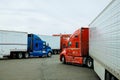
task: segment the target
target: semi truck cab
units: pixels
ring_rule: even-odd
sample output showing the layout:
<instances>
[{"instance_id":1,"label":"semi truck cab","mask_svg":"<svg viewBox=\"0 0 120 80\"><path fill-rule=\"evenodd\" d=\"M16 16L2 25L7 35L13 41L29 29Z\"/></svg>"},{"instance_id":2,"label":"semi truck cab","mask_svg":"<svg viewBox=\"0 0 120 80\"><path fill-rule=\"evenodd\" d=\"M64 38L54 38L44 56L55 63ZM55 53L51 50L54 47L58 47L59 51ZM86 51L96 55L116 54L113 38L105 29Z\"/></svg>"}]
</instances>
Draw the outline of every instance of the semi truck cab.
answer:
<instances>
[{"instance_id":1,"label":"semi truck cab","mask_svg":"<svg viewBox=\"0 0 120 80\"><path fill-rule=\"evenodd\" d=\"M87 64L89 66L87 67L92 67L92 59L89 58L89 52L88 54L89 50L89 29L87 28L82 28L77 30L70 36L70 37L68 41L68 47L61 52L60 55L60 61L64 63L71 63L83 65L83 64Z\"/></svg>"},{"instance_id":2,"label":"semi truck cab","mask_svg":"<svg viewBox=\"0 0 120 80\"><path fill-rule=\"evenodd\" d=\"M48 45L46 45L46 42L40 39L41 38L34 34L28 34L28 50L29 56L37 56L42 57L46 56L51 57L52 51L51 47Z\"/></svg>"}]
</instances>

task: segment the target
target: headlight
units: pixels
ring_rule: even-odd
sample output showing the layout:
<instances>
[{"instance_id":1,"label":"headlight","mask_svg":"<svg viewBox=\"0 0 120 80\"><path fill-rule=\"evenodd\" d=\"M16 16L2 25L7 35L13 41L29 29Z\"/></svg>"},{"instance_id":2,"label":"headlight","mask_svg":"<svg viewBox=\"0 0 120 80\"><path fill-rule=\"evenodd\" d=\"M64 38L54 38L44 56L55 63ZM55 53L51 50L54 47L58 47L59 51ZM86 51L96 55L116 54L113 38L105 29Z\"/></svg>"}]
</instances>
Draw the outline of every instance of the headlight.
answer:
<instances>
[{"instance_id":1,"label":"headlight","mask_svg":"<svg viewBox=\"0 0 120 80\"><path fill-rule=\"evenodd\" d=\"M46 53L46 51L42 51L42 53Z\"/></svg>"}]
</instances>

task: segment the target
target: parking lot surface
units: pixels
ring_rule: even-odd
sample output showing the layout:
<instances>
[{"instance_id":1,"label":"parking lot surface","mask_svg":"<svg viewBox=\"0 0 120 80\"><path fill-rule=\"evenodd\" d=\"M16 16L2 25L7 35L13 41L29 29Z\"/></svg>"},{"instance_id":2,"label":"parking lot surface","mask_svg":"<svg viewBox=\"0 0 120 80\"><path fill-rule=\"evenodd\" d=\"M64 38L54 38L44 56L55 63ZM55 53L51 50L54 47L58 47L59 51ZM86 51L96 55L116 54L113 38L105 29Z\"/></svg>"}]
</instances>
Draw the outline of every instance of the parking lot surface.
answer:
<instances>
[{"instance_id":1,"label":"parking lot surface","mask_svg":"<svg viewBox=\"0 0 120 80\"><path fill-rule=\"evenodd\" d=\"M62 64L59 60L59 55L54 55L50 58L37 58L21 59L10 59L0 60L0 80L99 80L96 74L93 70L94 69L87 69L89 68L74 65Z\"/></svg>"}]
</instances>

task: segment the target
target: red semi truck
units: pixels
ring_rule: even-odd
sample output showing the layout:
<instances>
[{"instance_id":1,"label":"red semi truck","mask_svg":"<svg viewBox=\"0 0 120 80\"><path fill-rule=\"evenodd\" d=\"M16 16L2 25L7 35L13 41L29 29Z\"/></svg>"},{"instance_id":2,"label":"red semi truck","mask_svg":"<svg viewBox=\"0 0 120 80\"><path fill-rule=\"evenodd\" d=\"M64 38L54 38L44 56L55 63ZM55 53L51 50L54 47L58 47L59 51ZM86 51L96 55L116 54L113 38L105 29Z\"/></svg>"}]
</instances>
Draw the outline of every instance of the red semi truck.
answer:
<instances>
[{"instance_id":1,"label":"red semi truck","mask_svg":"<svg viewBox=\"0 0 120 80\"><path fill-rule=\"evenodd\" d=\"M70 37L68 41L68 45L67 48L63 50L60 54L60 61L62 61L64 63L70 63L79 64L83 65L84 64L88 66L88 67L92 67L93 65L93 61L91 57L89 55L89 28L82 28L77 30L70 36Z\"/></svg>"}]
</instances>

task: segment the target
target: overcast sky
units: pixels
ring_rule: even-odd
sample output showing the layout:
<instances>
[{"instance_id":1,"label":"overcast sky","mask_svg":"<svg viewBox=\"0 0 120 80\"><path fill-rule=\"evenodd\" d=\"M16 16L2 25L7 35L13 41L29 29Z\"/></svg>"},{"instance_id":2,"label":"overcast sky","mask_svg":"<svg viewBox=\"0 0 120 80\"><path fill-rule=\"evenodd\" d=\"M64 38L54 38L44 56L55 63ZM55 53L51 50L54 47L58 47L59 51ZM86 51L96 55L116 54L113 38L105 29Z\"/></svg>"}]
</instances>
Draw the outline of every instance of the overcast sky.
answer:
<instances>
[{"instance_id":1,"label":"overcast sky","mask_svg":"<svg viewBox=\"0 0 120 80\"><path fill-rule=\"evenodd\" d=\"M77 29L83 26L85 26L89 25L92 20L109 4L111 0L0 0L0 30L9 30L22 31L30 33L43 34L47 35L63 33L72 33Z\"/></svg>"}]
</instances>

